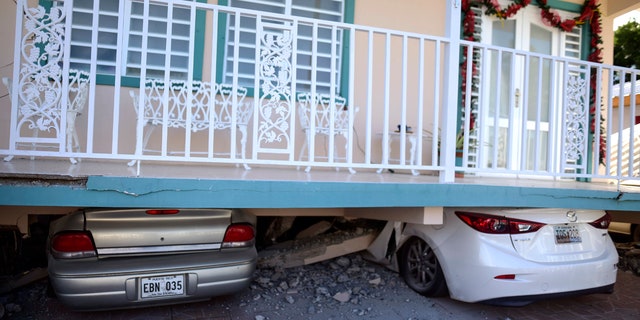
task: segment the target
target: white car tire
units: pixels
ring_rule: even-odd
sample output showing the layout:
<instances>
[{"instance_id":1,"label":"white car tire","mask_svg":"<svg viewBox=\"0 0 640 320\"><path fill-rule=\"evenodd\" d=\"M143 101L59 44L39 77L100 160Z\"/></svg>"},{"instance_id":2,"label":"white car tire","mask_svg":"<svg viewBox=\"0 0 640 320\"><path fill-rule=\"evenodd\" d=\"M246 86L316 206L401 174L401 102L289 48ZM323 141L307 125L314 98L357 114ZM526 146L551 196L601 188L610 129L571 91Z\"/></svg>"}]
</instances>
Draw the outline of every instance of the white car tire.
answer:
<instances>
[{"instance_id":1,"label":"white car tire","mask_svg":"<svg viewBox=\"0 0 640 320\"><path fill-rule=\"evenodd\" d=\"M426 242L419 238L415 237L410 239L404 244L399 252L400 274L409 287L422 295L431 297L442 296L448 293L446 282L443 271L433 250Z\"/></svg>"}]
</instances>

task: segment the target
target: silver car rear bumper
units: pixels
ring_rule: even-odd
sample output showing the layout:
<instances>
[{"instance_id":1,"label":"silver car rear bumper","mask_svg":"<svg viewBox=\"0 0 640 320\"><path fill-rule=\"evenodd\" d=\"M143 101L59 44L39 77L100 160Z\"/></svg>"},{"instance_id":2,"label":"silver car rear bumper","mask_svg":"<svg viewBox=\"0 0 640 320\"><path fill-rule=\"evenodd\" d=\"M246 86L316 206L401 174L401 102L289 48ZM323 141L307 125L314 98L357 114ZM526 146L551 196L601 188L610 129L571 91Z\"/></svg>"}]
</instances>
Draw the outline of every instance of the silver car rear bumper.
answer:
<instances>
[{"instance_id":1,"label":"silver car rear bumper","mask_svg":"<svg viewBox=\"0 0 640 320\"><path fill-rule=\"evenodd\" d=\"M202 300L217 296L235 293L248 287L252 280L257 261L257 253L254 247L250 249L231 250L227 252L205 253L149 257L127 258L125 262L116 258L99 260L95 259L65 263L58 260L49 264L49 278L59 300L72 309L85 311L130 308L157 305L162 305ZM185 289L183 295L141 299L140 288L140 278L169 275L184 274Z\"/></svg>"}]
</instances>

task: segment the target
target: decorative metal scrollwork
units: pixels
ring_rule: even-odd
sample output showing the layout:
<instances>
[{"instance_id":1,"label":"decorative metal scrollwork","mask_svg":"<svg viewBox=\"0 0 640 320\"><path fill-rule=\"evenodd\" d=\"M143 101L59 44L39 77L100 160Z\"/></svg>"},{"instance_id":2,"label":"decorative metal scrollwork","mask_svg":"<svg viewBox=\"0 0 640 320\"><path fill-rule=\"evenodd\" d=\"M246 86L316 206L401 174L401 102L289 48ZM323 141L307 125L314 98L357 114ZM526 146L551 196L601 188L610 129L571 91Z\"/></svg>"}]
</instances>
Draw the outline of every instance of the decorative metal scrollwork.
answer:
<instances>
[{"instance_id":1,"label":"decorative metal scrollwork","mask_svg":"<svg viewBox=\"0 0 640 320\"><path fill-rule=\"evenodd\" d=\"M589 98L587 94L588 86L588 81L580 74L569 74L568 81L566 87L566 105L564 119L565 124L564 141L564 146L565 160L574 163L584 158L584 146L586 145L588 122L588 101L584 101Z\"/></svg>"},{"instance_id":2,"label":"decorative metal scrollwork","mask_svg":"<svg viewBox=\"0 0 640 320\"><path fill-rule=\"evenodd\" d=\"M41 6L34 8L28 8L25 1L24 14L24 26L25 32L22 38L22 44L21 53L23 57L18 82L13 84L19 87L18 106L19 111L16 132L21 132L20 128L26 126L30 129L49 132L53 130L58 136L61 128L60 120L61 114L60 102L62 89L62 69L64 26L65 15L62 8L54 7L50 8L48 12Z\"/></svg>"},{"instance_id":3,"label":"decorative metal scrollwork","mask_svg":"<svg viewBox=\"0 0 640 320\"><path fill-rule=\"evenodd\" d=\"M289 146L290 136L290 121L292 114L293 106L291 87L293 68L291 62L293 38L290 31L285 30L279 33L264 32L261 38L260 58L259 67L261 86L261 92L259 110L259 135L258 139L261 144L266 143L284 142Z\"/></svg>"}]
</instances>

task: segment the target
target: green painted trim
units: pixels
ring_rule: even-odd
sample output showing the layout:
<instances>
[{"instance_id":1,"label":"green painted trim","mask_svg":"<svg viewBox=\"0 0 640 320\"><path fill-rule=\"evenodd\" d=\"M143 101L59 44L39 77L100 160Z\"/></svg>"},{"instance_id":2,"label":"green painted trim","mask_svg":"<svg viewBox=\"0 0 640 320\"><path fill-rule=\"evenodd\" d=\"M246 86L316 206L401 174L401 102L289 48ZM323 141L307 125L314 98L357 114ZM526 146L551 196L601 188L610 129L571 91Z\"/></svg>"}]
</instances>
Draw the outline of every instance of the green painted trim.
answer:
<instances>
[{"instance_id":1,"label":"green painted trim","mask_svg":"<svg viewBox=\"0 0 640 320\"><path fill-rule=\"evenodd\" d=\"M551 8L556 9L563 10L565 11L578 13L582 12L582 4L579 4L567 2L559 0L548 0L547 3Z\"/></svg>"},{"instance_id":2,"label":"green painted trim","mask_svg":"<svg viewBox=\"0 0 640 320\"><path fill-rule=\"evenodd\" d=\"M46 54L46 47L48 44L48 42L44 43L42 42L38 42L34 45L40 50L39 62L41 67L47 64L48 59L40 59L41 58L46 55L48 58L48 54ZM45 11L45 12L50 13L50 9L51 9L53 5L53 1L49 0L50 1L40 0L39 1L39 5L43 7ZM42 21L42 17L38 20Z\"/></svg>"},{"instance_id":3,"label":"green painted trim","mask_svg":"<svg viewBox=\"0 0 640 320\"><path fill-rule=\"evenodd\" d=\"M140 83L140 78L138 77L122 76L121 79L121 86L126 87L139 87ZM114 75L102 74L97 74L96 77L96 82L97 84L108 85L114 85L115 81L115 77Z\"/></svg>"},{"instance_id":4,"label":"green painted trim","mask_svg":"<svg viewBox=\"0 0 640 320\"><path fill-rule=\"evenodd\" d=\"M194 38L195 43L194 46L194 61L193 80L202 80L203 71L204 49L205 38L206 28L206 12L202 10L196 10L196 22ZM195 0L199 3L207 3L207 0Z\"/></svg>"},{"instance_id":5,"label":"green painted trim","mask_svg":"<svg viewBox=\"0 0 640 320\"><path fill-rule=\"evenodd\" d=\"M355 1L357 0L345 0L344 7L344 17L343 21L346 23L352 24L354 23L355 9Z\"/></svg>"},{"instance_id":6,"label":"green painted trim","mask_svg":"<svg viewBox=\"0 0 640 320\"><path fill-rule=\"evenodd\" d=\"M0 205L34 206L95 207L176 207L201 208L211 207L234 208L335 208L390 207L546 207L635 211L640 207L640 193L619 192L612 189L604 190L526 187L470 184L406 183L322 182L297 181L169 179L90 176L85 186L26 185L0 185ZM450 195L465 195L464 197Z\"/></svg>"},{"instance_id":7,"label":"green painted trim","mask_svg":"<svg viewBox=\"0 0 640 320\"><path fill-rule=\"evenodd\" d=\"M341 72L340 74L341 78L340 83L341 83L338 94L344 97L348 97L349 95L350 62L348 58L351 48L351 36L349 30L345 30L343 34L342 47ZM355 9L355 0L345 0L344 5L344 22L352 24L354 23Z\"/></svg>"},{"instance_id":8,"label":"green painted trim","mask_svg":"<svg viewBox=\"0 0 640 320\"><path fill-rule=\"evenodd\" d=\"M218 38L217 49L216 74L215 77L217 83L222 83L224 75L223 71L224 69L224 61L226 49L226 29L228 17L227 13L220 13L218 19L218 33L217 40ZM217 5L224 6L228 6L228 0L219 0ZM253 96L253 91L250 95Z\"/></svg>"},{"instance_id":9,"label":"green painted trim","mask_svg":"<svg viewBox=\"0 0 640 320\"><path fill-rule=\"evenodd\" d=\"M53 1L51 0L39 0L38 3L41 6L46 10L44 11L49 11L49 10L52 6L53 5Z\"/></svg>"},{"instance_id":10,"label":"green painted trim","mask_svg":"<svg viewBox=\"0 0 640 320\"><path fill-rule=\"evenodd\" d=\"M342 43L343 43L341 56L342 55L341 63L340 84L339 92L337 94L345 97L349 97L349 70L350 64L348 60L350 49L351 51L350 44L350 38L351 38L349 30L345 30L343 34L343 38Z\"/></svg>"}]
</instances>

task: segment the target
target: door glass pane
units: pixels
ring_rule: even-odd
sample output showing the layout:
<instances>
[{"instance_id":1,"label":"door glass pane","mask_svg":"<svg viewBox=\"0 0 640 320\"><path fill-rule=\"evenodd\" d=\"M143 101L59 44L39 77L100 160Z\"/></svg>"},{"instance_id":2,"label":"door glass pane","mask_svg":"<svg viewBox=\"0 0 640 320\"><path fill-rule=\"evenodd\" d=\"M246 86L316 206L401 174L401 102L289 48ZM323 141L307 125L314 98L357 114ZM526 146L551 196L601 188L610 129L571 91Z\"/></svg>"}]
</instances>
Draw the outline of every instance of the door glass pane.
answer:
<instances>
[{"instance_id":1,"label":"door glass pane","mask_svg":"<svg viewBox=\"0 0 640 320\"><path fill-rule=\"evenodd\" d=\"M552 170L552 159L558 156L557 143L550 143L556 139L550 130L553 126L549 121L558 116L553 116L562 105L560 97L562 90L562 65L545 56L559 55L561 36L565 39L564 55L570 51L575 56L579 56L580 32L563 33L556 28L543 25L539 16L539 9L531 7L513 20L490 19L485 25L488 29L483 35L490 44L501 47L526 51L534 55L524 53L512 54L493 49L486 50L482 59L487 62L483 92L481 115L481 125L484 132L481 152L483 165L518 170ZM546 55L541 57L535 54Z\"/></svg>"},{"instance_id":2,"label":"door glass pane","mask_svg":"<svg viewBox=\"0 0 640 320\"><path fill-rule=\"evenodd\" d=\"M539 147L536 151L536 132L532 130L527 130L526 136L527 150L528 157L526 157L525 161L525 170L547 170L547 160L548 152L546 141L548 141L548 131L541 131L539 139L540 143ZM535 162L537 157L537 165Z\"/></svg>"},{"instance_id":3,"label":"door glass pane","mask_svg":"<svg viewBox=\"0 0 640 320\"><path fill-rule=\"evenodd\" d=\"M526 145L526 153L525 166L527 170L547 170L547 160L548 130L549 112L552 107L550 92L550 86L552 85L551 64L550 60L537 57L531 57L529 69L527 104ZM551 55L553 37L552 32L534 24L530 24L529 51L536 53Z\"/></svg>"},{"instance_id":4,"label":"door glass pane","mask_svg":"<svg viewBox=\"0 0 640 320\"><path fill-rule=\"evenodd\" d=\"M511 74L511 66L513 55L504 51L500 57L499 52L492 52L491 63L492 67L490 73L491 83L497 83L498 79L498 73L500 73L500 85L495 87L491 87L489 112L495 115L495 106L500 105L499 111L500 117L508 117L508 113L509 89L512 83ZM515 20L508 20L504 21L494 21L492 28L492 44L503 47L511 48L515 48L515 32L516 24Z\"/></svg>"},{"instance_id":5,"label":"door glass pane","mask_svg":"<svg viewBox=\"0 0 640 320\"><path fill-rule=\"evenodd\" d=\"M510 90L512 82L512 76L511 68L514 57L511 53L493 50L488 52L490 64L489 73L490 83L487 87L488 96L487 116L483 122L487 135L485 135L486 141L482 143L485 156L485 165L489 167L500 168L506 168L507 142L509 111ZM516 20L492 21L491 36L492 44L497 46L515 49L516 43ZM493 133L497 133L497 138Z\"/></svg>"},{"instance_id":6,"label":"door glass pane","mask_svg":"<svg viewBox=\"0 0 640 320\"><path fill-rule=\"evenodd\" d=\"M549 31L539 26L531 24L530 29L530 51L532 52L551 55L552 51L552 33Z\"/></svg>"},{"instance_id":7,"label":"door glass pane","mask_svg":"<svg viewBox=\"0 0 640 320\"><path fill-rule=\"evenodd\" d=\"M550 71L552 62L547 59L543 59L536 57L531 57L530 64L529 74L527 119L534 122L538 117L538 105L540 108L540 121L548 121L550 101L549 90L551 75ZM544 28L534 25L530 25L530 52L552 55L552 33Z\"/></svg>"},{"instance_id":8,"label":"door glass pane","mask_svg":"<svg viewBox=\"0 0 640 320\"><path fill-rule=\"evenodd\" d=\"M510 48L515 48L515 20L502 20L498 21L494 21L492 28L492 44L500 46Z\"/></svg>"},{"instance_id":9,"label":"door glass pane","mask_svg":"<svg viewBox=\"0 0 640 320\"><path fill-rule=\"evenodd\" d=\"M498 139L494 139L495 135L493 130L493 126L490 126L492 129L487 131L486 134L488 141L483 144L484 146L483 150L485 153L485 166L491 168L507 168L507 152L506 154L507 146L507 128L503 127L498 128ZM493 144L495 141L495 145Z\"/></svg>"}]
</instances>

